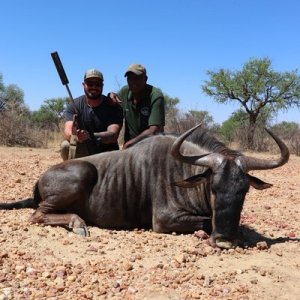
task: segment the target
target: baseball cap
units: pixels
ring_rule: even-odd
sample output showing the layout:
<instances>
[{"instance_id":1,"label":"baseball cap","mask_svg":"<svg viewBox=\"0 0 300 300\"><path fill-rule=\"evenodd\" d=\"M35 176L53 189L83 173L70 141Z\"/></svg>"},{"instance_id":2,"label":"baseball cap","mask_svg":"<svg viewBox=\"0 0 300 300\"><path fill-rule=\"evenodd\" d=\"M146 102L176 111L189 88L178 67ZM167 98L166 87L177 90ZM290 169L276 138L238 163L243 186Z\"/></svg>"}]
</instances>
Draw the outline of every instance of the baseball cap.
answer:
<instances>
[{"instance_id":1,"label":"baseball cap","mask_svg":"<svg viewBox=\"0 0 300 300\"><path fill-rule=\"evenodd\" d=\"M84 76L84 80L88 79L89 78L98 78L102 81L104 80L103 75L99 70L95 69L90 69L86 71Z\"/></svg>"},{"instance_id":2,"label":"baseball cap","mask_svg":"<svg viewBox=\"0 0 300 300\"><path fill-rule=\"evenodd\" d=\"M137 75L140 75L145 74L146 76L146 69L143 65L139 64L130 64L124 76L125 77L131 72Z\"/></svg>"}]
</instances>

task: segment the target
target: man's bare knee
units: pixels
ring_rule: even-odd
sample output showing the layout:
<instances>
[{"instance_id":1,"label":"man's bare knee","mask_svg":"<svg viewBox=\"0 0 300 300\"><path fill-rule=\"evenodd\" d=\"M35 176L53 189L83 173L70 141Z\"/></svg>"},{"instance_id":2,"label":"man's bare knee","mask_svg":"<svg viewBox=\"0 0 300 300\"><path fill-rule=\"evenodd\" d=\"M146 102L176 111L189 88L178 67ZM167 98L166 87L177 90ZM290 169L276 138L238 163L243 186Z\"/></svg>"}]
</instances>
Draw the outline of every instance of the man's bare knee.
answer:
<instances>
[{"instance_id":1,"label":"man's bare knee","mask_svg":"<svg viewBox=\"0 0 300 300\"><path fill-rule=\"evenodd\" d=\"M61 143L60 148L60 153L63 160L64 161L68 160L69 151L70 145L69 141L65 140Z\"/></svg>"}]
</instances>

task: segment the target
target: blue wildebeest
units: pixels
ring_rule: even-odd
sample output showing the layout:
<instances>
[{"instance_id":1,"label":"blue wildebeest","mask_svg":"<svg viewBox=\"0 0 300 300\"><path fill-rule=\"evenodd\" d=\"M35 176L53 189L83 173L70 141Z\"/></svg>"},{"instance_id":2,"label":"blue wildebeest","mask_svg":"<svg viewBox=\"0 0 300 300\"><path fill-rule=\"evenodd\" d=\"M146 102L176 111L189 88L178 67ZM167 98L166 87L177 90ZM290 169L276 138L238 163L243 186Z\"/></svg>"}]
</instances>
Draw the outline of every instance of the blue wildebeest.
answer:
<instances>
[{"instance_id":1,"label":"blue wildebeest","mask_svg":"<svg viewBox=\"0 0 300 300\"><path fill-rule=\"evenodd\" d=\"M240 217L245 197L250 185L257 189L269 188L271 184L266 183L248 174L250 170L272 169L283 165L288 161L289 152L285 144L278 138L269 132L280 148L281 154L278 159L270 160L259 159L245 156L238 152L229 149L202 130L189 135L198 127L194 127L178 138L170 135L159 135L150 137L125 150L104 153L64 162L50 168L43 174L35 185L33 198L26 199L15 203L1 203L0 208L11 208L32 207L37 208L29 220L32 222L53 225L67 225L77 233L88 236L86 222L103 228L125 229L140 228L151 228L158 233L176 232L187 233L202 229L210 233L209 243L220 248L230 248L236 245Z\"/></svg>"}]
</instances>

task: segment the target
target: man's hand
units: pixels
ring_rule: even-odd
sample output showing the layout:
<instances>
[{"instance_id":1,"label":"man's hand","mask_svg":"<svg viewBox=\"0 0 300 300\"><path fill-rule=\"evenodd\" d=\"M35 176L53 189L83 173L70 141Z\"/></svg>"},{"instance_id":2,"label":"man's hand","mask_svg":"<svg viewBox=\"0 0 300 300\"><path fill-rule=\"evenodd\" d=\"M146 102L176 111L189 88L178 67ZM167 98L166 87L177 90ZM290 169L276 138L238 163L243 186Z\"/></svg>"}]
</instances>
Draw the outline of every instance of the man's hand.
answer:
<instances>
[{"instance_id":1,"label":"man's hand","mask_svg":"<svg viewBox=\"0 0 300 300\"><path fill-rule=\"evenodd\" d=\"M78 140L79 143L81 143L89 139L90 139L90 134L85 130L83 130L77 129L76 133Z\"/></svg>"},{"instance_id":2,"label":"man's hand","mask_svg":"<svg viewBox=\"0 0 300 300\"><path fill-rule=\"evenodd\" d=\"M131 146L134 142L131 140L123 144L122 150L124 150Z\"/></svg>"},{"instance_id":3,"label":"man's hand","mask_svg":"<svg viewBox=\"0 0 300 300\"><path fill-rule=\"evenodd\" d=\"M108 95L109 100L109 104L112 105L121 104L122 102L122 100L120 99L116 93L112 92L111 91Z\"/></svg>"}]
</instances>

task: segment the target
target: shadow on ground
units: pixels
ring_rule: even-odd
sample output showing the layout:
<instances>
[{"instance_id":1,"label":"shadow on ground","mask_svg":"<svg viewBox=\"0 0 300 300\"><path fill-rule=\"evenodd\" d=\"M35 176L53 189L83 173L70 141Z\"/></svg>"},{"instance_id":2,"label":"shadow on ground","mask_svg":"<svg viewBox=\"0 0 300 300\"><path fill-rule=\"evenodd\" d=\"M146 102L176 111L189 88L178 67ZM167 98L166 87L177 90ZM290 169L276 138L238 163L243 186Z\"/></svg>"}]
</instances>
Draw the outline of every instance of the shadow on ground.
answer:
<instances>
[{"instance_id":1,"label":"shadow on ground","mask_svg":"<svg viewBox=\"0 0 300 300\"><path fill-rule=\"evenodd\" d=\"M295 241L299 242L300 240L299 238L280 237L274 238L267 237L264 235L247 226L243 225L240 228L240 234L241 246L244 247L255 247L258 242L262 242L263 241L267 243L268 247L269 247L275 244L284 243L290 241Z\"/></svg>"}]
</instances>

